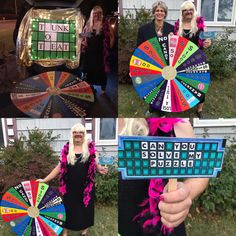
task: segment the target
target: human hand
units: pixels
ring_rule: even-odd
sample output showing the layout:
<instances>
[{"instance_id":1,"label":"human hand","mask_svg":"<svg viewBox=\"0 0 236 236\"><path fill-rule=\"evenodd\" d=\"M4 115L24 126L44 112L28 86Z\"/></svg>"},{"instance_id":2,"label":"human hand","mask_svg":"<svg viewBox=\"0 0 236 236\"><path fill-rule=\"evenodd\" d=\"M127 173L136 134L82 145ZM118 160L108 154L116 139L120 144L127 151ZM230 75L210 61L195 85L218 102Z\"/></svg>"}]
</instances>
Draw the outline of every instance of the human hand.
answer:
<instances>
[{"instance_id":1,"label":"human hand","mask_svg":"<svg viewBox=\"0 0 236 236\"><path fill-rule=\"evenodd\" d=\"M207 48L211 46L211 39L208 38L204 40L203 43L203 48Z\"/></svg>"},{"instance_id":2,"label":"human hand","mask_svg":"<svg viewBox=\"0 0 236 236\"><path fill-rule=\"evenodd\" d=\"M100 174L104 174L103 175L108 173L108 168L105 166L103 166L99 164L97 166L97 170Z\"/></svg>"},{"instance_id":3,"label":"human hand","mask_svg":"<svg viewBox=\"0 0 236 236\"><path fill-rule=\"evenodd\" d=\"M45 179L37 179L36 182L43 183L45 183Z\"/></svg>"},{"instance_id":4,"label":"human hand","mask_svg":"<svg viewBox=\"0 0 236 236\"><path fill-rule=\"evenodd\" d=\"M158 206L160 211L161 216L161 220L164 225L169 228L173 228L178 226L179 225L184 221L187 216L189 212L189 210L192 204L192 200L190 195L190 191L189 187L185 184L181 182L178 182L177 188L178 189L172 192L166 192L161 195L162 200L160 201Z\"/></svg>"}]
</instances>

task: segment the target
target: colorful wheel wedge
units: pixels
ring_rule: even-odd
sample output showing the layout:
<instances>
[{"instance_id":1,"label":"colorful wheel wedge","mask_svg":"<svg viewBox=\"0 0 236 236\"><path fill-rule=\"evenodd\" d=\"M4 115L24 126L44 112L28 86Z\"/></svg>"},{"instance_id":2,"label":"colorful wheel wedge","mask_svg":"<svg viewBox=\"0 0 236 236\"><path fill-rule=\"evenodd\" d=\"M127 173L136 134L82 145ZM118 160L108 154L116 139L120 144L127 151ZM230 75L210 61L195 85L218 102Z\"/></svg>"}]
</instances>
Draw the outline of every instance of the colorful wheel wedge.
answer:
<instances>
[{"instance_id":1,"label":"colorful wheel wedge","mask_svg":"<svg viewBox=\"0 0 236 236\"><path fill-rule=\"evenodd\" d=\"M140 97L153 108L160 111L173 112L181 112L190 109L199 103L208 89L210 81L210 75L209 66L206 62L206 57L202 51L193 43L185 38L174 35L168 35L170 36L156 37L142 43L139 47L135 49L130 61L130 75L132 78L133 84Z\"/></svg>"},{"instance_id":2,"label":"colorful wheel wedge","mask_svg":"<svg viewBox=\"0 0 236 236\"><path fill-rule=\"evenodd\" d=\"M11 188L3 195L0 206L1 206L1 211L2 219L10 225L13 232L17 235L22 236L22 235L27 236L35 235L36 236L51 236L58 235L62 232L64 224L66 218L64 205L63 205L61 197L50 187L46 184L33 181L25 181Z\"/></svg>"},{"instance_id":3,"label":"colorful wheel wedge","mask_svg":"<svg viewBox=\"0 0 236 236\"><path fill-rule=\"evenodd\" d=\"M67 72L55 71L50 71L29 78L23 81L18 85L14 89L11 94L11 99L14 105L20 110L27 115L34 118L43 117L86 117L86 112L94 102L94 94L92 89L88 83L82 80Z\"/></svg>"}]
</instances>

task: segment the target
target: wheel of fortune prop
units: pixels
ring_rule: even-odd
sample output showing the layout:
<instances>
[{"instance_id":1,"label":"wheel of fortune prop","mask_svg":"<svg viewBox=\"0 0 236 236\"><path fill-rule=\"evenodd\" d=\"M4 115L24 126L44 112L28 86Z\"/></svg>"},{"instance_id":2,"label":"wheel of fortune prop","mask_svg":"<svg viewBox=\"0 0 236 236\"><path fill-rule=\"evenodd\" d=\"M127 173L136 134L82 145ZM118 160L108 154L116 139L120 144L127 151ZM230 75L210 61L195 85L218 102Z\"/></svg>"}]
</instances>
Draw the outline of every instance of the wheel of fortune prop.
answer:
<instances>
[{"instance_id":1,"label":"wheel of fortune prop","mask_svg":"<svg viewBox=\"0 0 236 236\"><path fill-rule=\"evenodd\" d=\"M202 51L193 43L185 38L173 35L158 37L153 38L142 43L139 47L135 49L130 61L130 75L132 78L133 84L139 96L143 98L145 102L151 105L151 107L157 110L169 112L179 112L187 110L193 107L199 103L208 89L210 81L210 75L209 66L206 62L206 57Z\"/></svg>"},{"instance_id":2,"label":"wheel of fortune prop","mask_svg":"<svg viewBox=\"0 0 236 236\"><path fill-rule=\"evenodd\" d=\"M20 110L27 115L31 117L86 117L86 111L94 102L94 94L92 89L88 83L78 78L71 74L66 72L56 71L50 71L29 78L25 80L15 87L11 94L11 99L14 105Z\"/></svg>"},{"instance_id":3,"label":"wheel of fortune prop","mask_svg":"<svg viewBox=\"0 0 236 236\"><path fill-rule=\"evenodd\" d=\"M11 188L3 195L1 203L1 211L2 219L10 225L13 232L18 235L22 235L26 236L33 235L46 235L58 235L62 232L66 216L65 213L65 209L61 199L58 195L52 188L47 185L43 183L39 183L35 181L25 181Z\"/></svg>"}]
</instances>

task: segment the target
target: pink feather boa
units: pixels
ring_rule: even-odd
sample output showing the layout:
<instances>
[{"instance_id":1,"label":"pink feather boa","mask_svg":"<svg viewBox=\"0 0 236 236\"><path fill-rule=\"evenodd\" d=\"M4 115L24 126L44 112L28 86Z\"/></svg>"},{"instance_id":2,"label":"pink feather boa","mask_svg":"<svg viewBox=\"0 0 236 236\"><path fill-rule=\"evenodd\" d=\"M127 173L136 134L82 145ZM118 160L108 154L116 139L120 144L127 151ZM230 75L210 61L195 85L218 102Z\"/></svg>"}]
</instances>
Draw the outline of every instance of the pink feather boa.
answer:
<instances>
[{"instance_id":1,"label":"pink feather boa","mask_svg":"<svg viewBox=\"0 0 236 236\"><path fill-rule=\"evenodd\" d=\"M144 200L140 205L143 209L138 215L134 217L133 221L138 221L142 226L144 232L149 233L153 233L157 231L159 229L165 235L172 232L173 230L172 228L168 228L164 225L161 223L161 219L160 212L158 208L158 205L161 200L161 194L163 193L164 185L162 179L151 179L150 182L148 192L149 198Z\"/></svg>"},{"instance_id":2,"label":"pink feather boa","mask_svg":"<svg viewBox=\"0 0 236 236\"><path fill-rule=\"evenodd\" d=\"M83 202L85 206L86 207L87 207L90 201L91 197L91 192L92 192L95 180L96 166L95 158L96 160L95 151L96 153L94 142L91 142L88 144L89 148L89 154L90 152L89 161L89 167L85 185L85 188L83 194ZM63 195L67 193L65 177L68 171L67 166L68 166L67 157L69 150L69 143L68 143L66 144L65 144L61 152L60 167L61 167L60 172L59 178L60 182L59 192Z\"/></svg>"},{"instance_id":3,"label":"pink feather boa","mask_svg":"<svg viewBox=\"0 0 236 236\"><path fill-rule=\"evenodd\" d=\"M179 122L183 122L183 119L181 118L149 118L145 119L147 120L149 127L149 134L153 136L154 134L155 136L156 131L159 129L166 133L174 129L173 128L174 124L178 123Z\"/></svg>"},{"instance_id":4,"label":"pink feather boa","mask_svg":"<svg viewBox=\"0 0 236 236\"><path fill-rule=\"evenodd\" d=\"M196 34L199 36L202 30L203 31L204 31L205 25L205 20L202 16L198 16L196 22L197 22L197 26L198 30ZM178 34L179 26L179 19L175 22L174 29L174 34L176 35ZM198 47L201 49L203 49L203 40L199 38L198 41Z\"/></svg>"},{"instance_id":5,"label":"pink feather boa","mask_svg":"<svg viewBox=\"0 0 236 236\"><path fill-rule=\"evenodd\" d=\"M173 230L172 228L168 228L164 225L161 222L161 218L160 213L158 207L159 202L163 199L161 199L161 195L163 192L164 188L164 184L163 180L159 178L160 179L151 179L149 185L148 194L149 198L144 200L140 205L143 209L138 215L134 217L133 221L138 221L142 226L143 230L148 233L154 233L159 228L164 235L169 234L174 231ZM179 122L183 122L185 121L181 118L147 118L148 126L149 124L150 135L155 135L158 129L159 129L166 133L170 132L174 128L174 124L175 124Z\"/></svg>"}]
</instances>

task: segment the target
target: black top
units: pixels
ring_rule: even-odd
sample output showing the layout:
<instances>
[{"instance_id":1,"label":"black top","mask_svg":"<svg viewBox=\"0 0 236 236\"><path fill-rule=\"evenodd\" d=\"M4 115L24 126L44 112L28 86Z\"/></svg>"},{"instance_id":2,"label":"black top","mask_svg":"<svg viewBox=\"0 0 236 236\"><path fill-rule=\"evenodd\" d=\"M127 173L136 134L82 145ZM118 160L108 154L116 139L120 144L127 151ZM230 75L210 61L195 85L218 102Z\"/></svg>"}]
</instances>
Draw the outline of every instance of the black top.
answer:
<instances>
[{"instance_id":1,"label":"black top","mask_svg":"<svg viewBox=\"0 0 236 236\"><path fill-rule=\"evenodd\" d=\"M150 180L122 180L119 174L118 191L118 231L121 236L160 236L164 235L160 232L160 228L156 228L154 233L148 233L148 234L143 231L142 226L138 222L133 220L135 216L136 216L142 211L142 207L139 206L144 200L148 198L148 192L149 184ZM174 236L185 236L186 234L184 224L184 222L174 229L174 231L169 235ZM155 136L175 137L174 130L169 131L171 132L166 133L158 129ZM164 180L166 184L166 182L168 181Z\"/></svg>"},{"instance_id":2,"label":"black top","mask_svg":"<svg viewBox=\"0 0 236 236\"><path fill-rule=\"evenodd\" d=\"M195 33L197 34L192 34L191 38L190 35L190 29L184 29L183 36L185 38L189 40L198 46L199 36L199 34Z\"/></svg>"},{"instance_id":3,"label":"black top","mask_svg":"<svg viewBox=\"0 0 236 236\"><path fill-rule=\"evenodd\" d=\"M101 34L96 34L94 31L91 36L87 38L87 44L86 51L84 57L84 70L86 71L87 75L87 80L86 80L89 84L96 85L106 85L107 81L105 70L103 49L105 37L103 32L99 33Z\"/></svg>"},{"instance_id":4,"label":"black top","mask_svg":"<svg viewBox=\"0 0 236 236\"><path fill-rule=\"evenodd\" d=\"M138 31L137 42L137 46L138 46L145 41L157 36L157 34L155 28L155 22L153 19L153 21L146 24L140 27ZM167 35L172 32L174 32L174 26L166 22L164 22L162 35Z\"/></svg>"}]
</instances>

